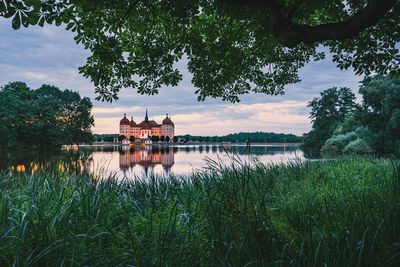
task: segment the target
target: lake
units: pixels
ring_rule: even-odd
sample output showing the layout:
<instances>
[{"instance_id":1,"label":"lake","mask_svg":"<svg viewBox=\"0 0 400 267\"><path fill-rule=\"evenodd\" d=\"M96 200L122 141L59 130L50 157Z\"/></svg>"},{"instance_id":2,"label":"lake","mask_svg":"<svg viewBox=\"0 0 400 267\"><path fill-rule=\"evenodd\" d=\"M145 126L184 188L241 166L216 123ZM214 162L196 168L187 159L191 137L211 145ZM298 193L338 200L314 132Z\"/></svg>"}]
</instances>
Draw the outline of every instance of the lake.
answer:
<instances>
[{"instance_id":1,"label":"lake","mask_svg":"<svg viewBox=\"0 0 400 267\"><path fill-rule=\"evenodd\" d=\"M115 146L102 146L82 147L68 151L48 152L41 152L29 150L23 151L3 152L0 156L0 170L21 173L31 173L52 168L56 168L61 171L68 171L72 173L90 173L104 177L115 174L118 179L144 177L150 174L166 175L170 174L185 175L195 171L202 170L207 167L207 159L230 164L233 157L242 162L253 162L257 160L265 164L274 163L285 163L289 161L300 160L304 159L303 152L296 146L289 146L262 144L248 147L244 145L229 145L227 146L198 144L200 145L179 145L167 146L157 145L141 147Z\"/></svg>"}]
</instances>

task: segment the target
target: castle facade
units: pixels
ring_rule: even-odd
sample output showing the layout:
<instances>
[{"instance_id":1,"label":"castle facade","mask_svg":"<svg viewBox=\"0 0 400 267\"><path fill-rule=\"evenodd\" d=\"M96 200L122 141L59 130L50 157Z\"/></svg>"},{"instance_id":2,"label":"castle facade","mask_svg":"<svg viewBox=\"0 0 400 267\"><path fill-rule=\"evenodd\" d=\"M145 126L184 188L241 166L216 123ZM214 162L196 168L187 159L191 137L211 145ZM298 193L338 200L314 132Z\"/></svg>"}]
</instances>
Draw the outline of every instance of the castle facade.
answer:
<instances>
[{"instance_id":1,"label":"castle facade","mask_svg":"<svg viewBox=\"0 0 400 267\"><path fill-rule=\"evenodd\" d=\"M119 134L124 136L129 139L132 135L136 139L145 140L151 138L152 136L156 136L161 137L162 135L165 139L168 135L171 141L174 136L174 124L168 114L166 114L166 118L159 124L153 120L149 120L148 115L147 108L146 113L144 120L137 125L131 116L131 120L127 119L126 114L124 116L120 121L119 128Z\"/></svg>"}]
</instances>

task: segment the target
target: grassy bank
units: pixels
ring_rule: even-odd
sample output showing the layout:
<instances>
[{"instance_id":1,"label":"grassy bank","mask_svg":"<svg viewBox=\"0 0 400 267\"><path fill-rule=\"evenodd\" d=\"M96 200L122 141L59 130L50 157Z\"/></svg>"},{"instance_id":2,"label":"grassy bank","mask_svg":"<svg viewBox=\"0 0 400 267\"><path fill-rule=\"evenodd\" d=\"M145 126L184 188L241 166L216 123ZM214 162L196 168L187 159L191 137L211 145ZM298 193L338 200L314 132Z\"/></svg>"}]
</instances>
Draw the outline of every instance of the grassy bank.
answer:
<instances>
[{"instance_id":1,"label":"grassy bank","mask_svg":"<svg viewBox=\"0 0 400 267\"><path fill-rule=\"evenodd\" d=\"M248 167L239 165L226 167L211 162L210 173L198 173L182 179L172 177L167 180L155 179L145 182L126 181L119 183L112 179L99 181L87 176L74 176L57 173L38 174L31 176L0 175L0 265L18 265L109 266L122 265L147 266L325 266L398 266L400 262L400 177L398 164L392 161L354 157L335 160L271 166Z\"/></svg>"}]
</instances>

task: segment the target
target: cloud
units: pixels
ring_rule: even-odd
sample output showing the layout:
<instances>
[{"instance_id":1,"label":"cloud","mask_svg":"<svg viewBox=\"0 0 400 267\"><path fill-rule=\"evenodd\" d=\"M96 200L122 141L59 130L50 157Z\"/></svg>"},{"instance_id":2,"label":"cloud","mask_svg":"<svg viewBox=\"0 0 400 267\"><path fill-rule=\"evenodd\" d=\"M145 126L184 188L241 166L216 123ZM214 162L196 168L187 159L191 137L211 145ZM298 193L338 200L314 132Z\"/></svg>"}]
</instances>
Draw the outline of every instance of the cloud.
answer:
<instances>
[{"instance_id":1,"label":"cloud","mask_svg":"<svg viewBox=\"0 0 400 267\"><path fill-rule=\"evenodd\" d=\"M109 103L95 101L94 87L90 80L84 78L79 74L78 67L84 65L89 52L80 45L76 44L73 38L74 34L56 26L32 27L15 31L11 29L11 20L1 19L0 24L0 34L2 38L0 45L0 85L17 80L23 81L33 88L37 88L42 84L51 84L63 89L70 89L79 91L81 95L91 98L94 105L93 112L96 124L94 131L100 133L116 133L118 129L118 123L124 113L138 121L142 120L147 107L151 117L159 121L168 113L172 115L179 134L203 134L212 135L243 131L270 131L301 134L308 131L310 127L308 116L307 102L320 94L322 90L335 86L340 87L346 86L351 88L356 92L361 77L357 76L351 71L340 71L331 61L328 54L327 60L310 63L299 71L302 82L285 87L285 95L279 96L271 96L263 94L250 94L242 97L242 102L235 104L224 102L219 99L207 99L203 102L198 102L195 93L195 89L191 82L191 76L187 69L185 60L178 62L177 66L184 76L184 80L176 87L161 87L159 94L154 96L138 95L134 89L125 89L121 91L117 102Z\"/></svg>"}]
</instances>

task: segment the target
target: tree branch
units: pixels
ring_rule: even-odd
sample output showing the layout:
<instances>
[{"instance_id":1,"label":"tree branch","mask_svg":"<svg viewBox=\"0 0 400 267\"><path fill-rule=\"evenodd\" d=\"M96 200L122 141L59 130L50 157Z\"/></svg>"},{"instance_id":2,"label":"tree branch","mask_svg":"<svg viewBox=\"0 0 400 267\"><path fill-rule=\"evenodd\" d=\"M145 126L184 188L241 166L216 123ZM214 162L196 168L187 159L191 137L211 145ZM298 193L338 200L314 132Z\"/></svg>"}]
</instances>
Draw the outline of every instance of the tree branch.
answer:
<instances>
[{"instance_id":1,"label":"tree branch","mask_svg":"<svg viewBox=\"0 0 400 267\"><path fill-rule=\"evenodd\" d=\"M366 29L377 24L382 17L389 11L392 9L396 2L396 0L369 0L365 8L346 20L341 22L324 24L316 26L300 25L293 25L291 30L292 36L287 38L284 44L289 47L293 47L300 43L310 44L330 40L341 41L353 37L357 35Z\"/></svg>"},{"instance_id":2,"label":"tree branch","mask_svg":"<svg viewBox=\"0 0 400 267\"><path fill-rule=\"evenodd\" d=\"M265 8L270 10L274 15L275 20L272 34L278 38L284 36L284 44L288 47L293 47L301 43L308 44L331 40L341 41L356 36L366 29L377 24L384 15L394 7L396 0L368 0L367 4L363 9L344 21L313 26L298 24L293 24L292 19L292 15L296 8L287 6L275 0L225 0L225 2L231 5L242 6L246 6L256 8Z\"/></svg>"}]
</instances>

